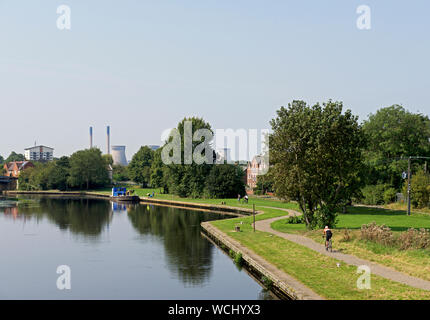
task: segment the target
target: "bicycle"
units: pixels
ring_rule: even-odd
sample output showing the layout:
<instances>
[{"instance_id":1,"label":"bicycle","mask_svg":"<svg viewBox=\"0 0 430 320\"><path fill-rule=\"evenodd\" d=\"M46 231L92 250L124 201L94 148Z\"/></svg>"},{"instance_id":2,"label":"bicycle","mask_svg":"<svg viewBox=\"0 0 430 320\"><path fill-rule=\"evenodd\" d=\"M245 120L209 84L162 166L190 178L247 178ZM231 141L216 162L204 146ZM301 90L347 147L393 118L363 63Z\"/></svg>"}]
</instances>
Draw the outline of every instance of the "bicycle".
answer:
<instances>
[{"instance_id":1,"label":"bicycle","mask_svg":"<svg viewBox=\"0 0 430 320\"><path fill-rule=\"evenodd\" d=\"M325 247L326 251L328 251L332 252L332 238L330 238L327 244L327 241L325 241ZM326 239L324 235L323 237L324 241Z\"/></svg>"}]
</instances>

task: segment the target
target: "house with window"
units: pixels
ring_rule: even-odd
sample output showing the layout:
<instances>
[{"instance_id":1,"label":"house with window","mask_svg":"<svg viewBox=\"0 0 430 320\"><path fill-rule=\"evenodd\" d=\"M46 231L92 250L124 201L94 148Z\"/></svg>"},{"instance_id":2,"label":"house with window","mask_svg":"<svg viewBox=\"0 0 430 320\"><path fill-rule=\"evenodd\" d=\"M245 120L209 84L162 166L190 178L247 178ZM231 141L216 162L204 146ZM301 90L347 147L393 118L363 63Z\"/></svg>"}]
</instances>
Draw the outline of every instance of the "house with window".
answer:
<instances>
[{"instance_id":1,"label":"house with window","mask_svg":"<svg viewBox=\"0 0 430 320\"><path fill-rule=\"evenodd\" d=\"M258 176L267 172L268 166L267 168L268 164L265 161L263 156L261 155L257 155L249 162L248 163L246 170L246 183L247 187L251 190L256 187L257 183Z\"/></svg>"},{"instance_id":2,"label":"house with window","mask_svg":"<svg viewBox=\"0 0 430 320\"><path fill-rule=\"evenodd\" d=\"M4 168L6 172L5 176L11 177L18 178L19 174L24 170L31 167L35 167L33 163L29 161L15 161L7 163L4 164Z\"/></svg>"}]
</instances>

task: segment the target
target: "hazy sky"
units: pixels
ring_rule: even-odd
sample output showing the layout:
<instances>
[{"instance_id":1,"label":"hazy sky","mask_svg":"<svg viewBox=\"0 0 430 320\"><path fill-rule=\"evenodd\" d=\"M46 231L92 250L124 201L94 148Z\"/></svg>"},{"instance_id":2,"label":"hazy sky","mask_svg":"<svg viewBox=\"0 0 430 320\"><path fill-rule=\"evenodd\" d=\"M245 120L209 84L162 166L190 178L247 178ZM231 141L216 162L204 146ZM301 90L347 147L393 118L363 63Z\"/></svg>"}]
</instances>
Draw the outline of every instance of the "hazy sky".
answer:
<instances>
[{"instance_id":1,"label":"hazy sky","mask_svg":"<svg viewBox=\"0 0 430 320\"><path fill-rule=\"evenodd\" d=\"M0 0L0 154L6 157L11 151L22 152L35 142L56 148L54 156L68 155L79 149L88 148L88 126L94 126L95 144L105 151L105 125L111 125L111 144L126 145L128 158L143 144L160 144L161 131L176 125L184 116L199 116L211 123L213 128L252 129L268 128L276 110L294 99L302 99L312 103L329 99L340 100L362 119L382 106L398 103L415 112L430 114L430 18L430 4L428 0L401 1L387 0L360 1L350 0L313 1L295 0L188 0L116 1L74 0L62 1L40 0ZM358 30L356 8L363 3L371 7L371 30ZM58 30L57 25L57 7L63 3L71 7L71 30Z\"/></svg>"}]
</instances>

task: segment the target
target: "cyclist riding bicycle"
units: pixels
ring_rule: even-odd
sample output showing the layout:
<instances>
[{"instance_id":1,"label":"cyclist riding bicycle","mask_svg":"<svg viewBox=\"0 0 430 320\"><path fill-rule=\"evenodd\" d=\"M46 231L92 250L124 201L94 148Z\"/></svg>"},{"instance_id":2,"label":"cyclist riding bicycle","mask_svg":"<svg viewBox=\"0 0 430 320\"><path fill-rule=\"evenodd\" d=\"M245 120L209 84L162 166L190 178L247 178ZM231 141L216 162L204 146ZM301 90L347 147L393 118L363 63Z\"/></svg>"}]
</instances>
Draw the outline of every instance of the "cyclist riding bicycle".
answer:
<instances>
[{"instance_id":1,"label":"cyclist riding bicycle","mask_svg":"<svg viewBox=\"0 0 430 320\"><path fill-rule=\"evenodd\" d=\"M325 240L326 238L325 245L327 252L328 250L328 248L330 240L331 239L333 234L332 233L331 229L327 226L325 226L323 233L324 231Z\"/></svg>"}]
</instances>

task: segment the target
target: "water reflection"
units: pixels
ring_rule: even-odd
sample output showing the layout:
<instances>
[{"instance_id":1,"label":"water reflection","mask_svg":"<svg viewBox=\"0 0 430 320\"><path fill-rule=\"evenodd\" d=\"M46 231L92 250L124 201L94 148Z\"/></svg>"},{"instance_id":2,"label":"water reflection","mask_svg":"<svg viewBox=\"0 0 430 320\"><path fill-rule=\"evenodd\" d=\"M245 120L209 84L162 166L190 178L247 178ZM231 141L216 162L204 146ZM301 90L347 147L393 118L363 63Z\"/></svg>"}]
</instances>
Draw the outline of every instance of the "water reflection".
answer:
<instances>
[{"instance_id":1,"label":"water reflection","mask_svg":"<svg viewBox=\"0 0 430 320\"><path fill-rule=\"evenodd\" d=\"M72 293L74 298L155 298L211 299L244 299L248 298L271 299L270 293L265 291L244 272L238 271L229 257L220 251L200 234L200 222L223 218L218 214L142 204L130 204L110 202L105 200L92 199L42 197L25 197L26 201L0 200L0 211L1 215L0 232L4 239L13 239L14 247L4 246L1 250L7 264L2 264L2 270L17 270L11 275L1 277L6 274L0 271L0 283L4 283L9 288L15 288L16 295L9 294L14 297L62 298L61 292L51 292L53 266L66 263L73 266L76 286ZM36 280L29 278L23 282L21 266L31 265L32 269L38 276ZM113 290L98 289L99 284L108 279ZM17 250L23 260L18 263L16 256ZM57 229L70 233L72 237L66 236ZM40 283L34 284L37 279Z\"/></svg>"},{"instance_id":2,"label":"water reflection","mask_svg":"<svg viewBox=\"0 0 430 320\"><path fill-rule=\"evenodd\" d=\"M23 207L19 207L17 216L26 219L35 219L39 220L45 218L56 225L62 230L67 230L74 234L96 239L108 225L112 219L112 214L110 208L109 202L91 199L70 199L48 198L41 198L37 206Z\"/></svg>"},{"instance_id":3,"label":"water reflection","mask_svg":"<svg viewBox=\"0 0 430 320\"><path fill-rule=\"evenodd\" d=\"M203 283L209 276L211 272L212 260L212 251L214 248L209 242L201 237L200 232L200 223L202 222L219 218L219 215L211 213L198 213L186 210L180 210L173 208L145 205L139 205L129 210L128 216L134 228L142 235L152 235L157 237L163 241L168 262L168 269L185 283L192 285L198 285Z\"/></svg>"},{"instance_id":4,"label":"water reflection","mask_svg":"<svg viewBox=\"0 0 430 320\"><path fill-rule=\"evenodd\" d=\"M128 218L135 230L141 235L149 235L157 238L164 246L168 269L184 283L195 286L203 284L210 275L212 267L212 251L214 247L200 235L200 222L222 218L219 214L198 212L180 209L142 204L127 204L95 199L77 199L51 198L47 197L38 199L38 206L20 207L13 203L8 207L0 208L6 216L25 221L34 219L39 220L45 218L62 230L70 231L73 235L77 235L92 240L96 240L101 237L103 230L108 229L115 215L128 214Z\"/></svg>"}]
</instances>

